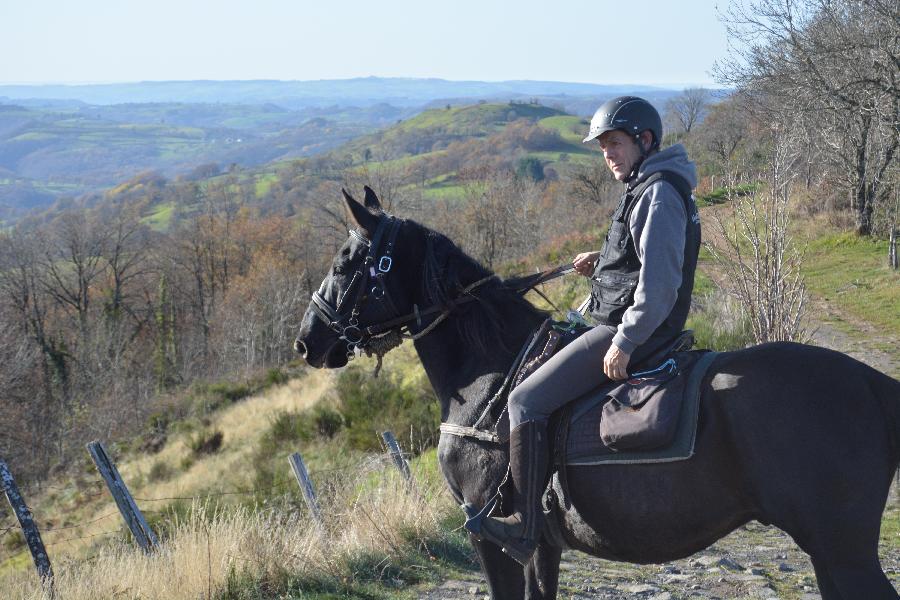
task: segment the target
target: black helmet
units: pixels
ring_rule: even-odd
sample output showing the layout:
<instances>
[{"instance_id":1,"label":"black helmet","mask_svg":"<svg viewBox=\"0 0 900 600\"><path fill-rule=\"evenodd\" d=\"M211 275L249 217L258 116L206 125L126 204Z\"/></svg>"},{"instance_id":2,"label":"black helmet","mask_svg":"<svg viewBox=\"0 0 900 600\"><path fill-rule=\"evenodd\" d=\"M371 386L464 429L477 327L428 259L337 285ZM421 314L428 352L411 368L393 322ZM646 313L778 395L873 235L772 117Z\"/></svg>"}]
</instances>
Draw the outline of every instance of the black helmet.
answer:
<instances>
[{"instance_id":1,"label":"black helmet","mask_svg":"<svg viewBox=\"0 0 900 600\"><path fill-rule=\"evenodd\" d=\"M660 116L656 109L644 99L632 96L621 96L608 101L598 108L591 120L589 132L582 142L586 143L598 137L605 132L618 129L632 136L636 137L646 130L651 130L654 139L651 148L658 148L662 138L662 124Z\"/></svg>"}]
</instances>

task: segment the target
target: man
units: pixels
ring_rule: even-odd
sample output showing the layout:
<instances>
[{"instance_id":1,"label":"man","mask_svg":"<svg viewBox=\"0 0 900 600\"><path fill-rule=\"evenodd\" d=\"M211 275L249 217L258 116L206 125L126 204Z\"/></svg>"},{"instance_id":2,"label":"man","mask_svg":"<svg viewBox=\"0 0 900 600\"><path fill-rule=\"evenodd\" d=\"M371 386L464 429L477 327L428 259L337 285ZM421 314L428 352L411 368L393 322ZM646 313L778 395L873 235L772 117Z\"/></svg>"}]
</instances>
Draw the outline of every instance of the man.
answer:
<instances>
[{"instance_id":1,"label":"man","mask_svg":"<svg viewBox=\"0 0 900 600\"><path fill-rule=\"evenodd\" d=\"M691 192L696 184L696 171L681 144L661 150L662 124L657 110L644 99L627 96L608 101L594 113L585 143L596 140L614 177L626 185L601 251L578 254L573 261L576 271L592 278L590 313L598 324L555 355L512 391L509 399L510 435L510 475L513 486L514 513L507 517L490 517L482 523L482 537L497 544L524 566L529 562L540 536L543 516L540 501L546 481L549 456L546 427L549 416L560 407L607 381L627 379L629 365L640 363L681 333L689 310L700 239L699 219Z\"/></svg>"}]
</instances>

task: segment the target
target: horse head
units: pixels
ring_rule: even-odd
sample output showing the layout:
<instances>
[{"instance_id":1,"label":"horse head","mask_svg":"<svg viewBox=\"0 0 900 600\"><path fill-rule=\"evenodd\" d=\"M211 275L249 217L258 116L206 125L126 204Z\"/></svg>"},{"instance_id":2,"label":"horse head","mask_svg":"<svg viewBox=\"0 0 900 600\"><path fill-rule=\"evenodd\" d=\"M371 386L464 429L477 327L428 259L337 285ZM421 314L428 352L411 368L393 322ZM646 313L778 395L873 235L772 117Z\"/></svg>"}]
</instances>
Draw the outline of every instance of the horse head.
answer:
<instances>
[{"instance_id":1,"label":"horse head","mask_svg":"<svg viewBox=\"0 0 900 600\"><path fill-rule=\"evenodd\" d=\"M378 338L398 329L400 325L382 327L412 310L414 300L408 283L415 280L422 267L421 257L413 251L418 228L406 227L407 222L384 212L375 192L366 185L364 203L357 202L346 190L342 190L344 202L355 226L335 256L328 272L305 312L294 348L313 367L338 368L345 366L357 349L363 350Z\"/></svg>"}]
</instances>

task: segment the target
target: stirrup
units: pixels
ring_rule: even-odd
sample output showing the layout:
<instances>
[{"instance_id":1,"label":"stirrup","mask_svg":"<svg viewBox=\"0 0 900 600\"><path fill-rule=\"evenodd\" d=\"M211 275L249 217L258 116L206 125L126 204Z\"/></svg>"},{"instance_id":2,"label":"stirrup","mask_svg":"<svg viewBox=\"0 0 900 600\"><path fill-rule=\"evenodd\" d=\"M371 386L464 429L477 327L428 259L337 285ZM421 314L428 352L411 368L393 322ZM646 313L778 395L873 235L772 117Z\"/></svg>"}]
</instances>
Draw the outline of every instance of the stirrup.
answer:
<instances>
[{"instance_id":1,"label":"stirrup","mask_svg":"<svg viewBox=\"0 0 900 600\"><path fill-rule=\"evenodd\" d=\"M529 542L528 540L502 540L493 536L482 527L479 538L490 542L501 548L503 552L515 560L524 567L529 564L537 548L538 540L533 540Z\"/></svg>"}]
</instances>

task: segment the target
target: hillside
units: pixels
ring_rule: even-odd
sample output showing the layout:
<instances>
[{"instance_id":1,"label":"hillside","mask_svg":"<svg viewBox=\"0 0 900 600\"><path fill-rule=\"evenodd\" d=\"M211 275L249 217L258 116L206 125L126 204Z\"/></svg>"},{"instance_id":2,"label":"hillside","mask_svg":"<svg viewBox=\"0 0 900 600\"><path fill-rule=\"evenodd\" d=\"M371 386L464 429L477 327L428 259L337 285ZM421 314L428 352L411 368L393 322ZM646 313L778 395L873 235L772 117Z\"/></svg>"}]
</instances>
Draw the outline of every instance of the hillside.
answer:
<instances>
[{"instance_id":1,"label":"hillside","mask_svg":"<svg viewBox=\"0 0 900 600\"><path fill-rule=\"evenodd\" d=\"M77 196L85 192L114 185L143 171L156 170L168 176L183 174L202 164L255 166L275 160L321 153L380 125L378 114L398 115L396 111L368 111L349 120L345 112L335 111L336 120L321 118L322 111L314 111L313 115L297 113L271 106L119 105L112 107L85 107L69 112L46 109L30 109L12 105L0 105L0 218L9 219L35 207L45 206L61 195Z\"/></svg>"},{"instance_id":2,"label":"hillside","mask_svg":"<svg viewBox=\"0 0 900 600\"><path fill-rule=\"evenodd\" d=\"M386 157L414 149L416 154L485 132L485 115L475 115L472 123L455 109L429 123L419 122L396 130L390 127L424 110L491 102L492 106L540 104L576 115L590 115L599 103L614 95L640 93L661 107L677 91L664 88L518 81L502 82L455 82L436 80L366 78L341 81L290 82L267 81L227 82L148 82L129 84L20 86L0 85L0 219L12 221L59 198L72 198L116 184L146 170L156 170L168 177L186 174L198 166L212 164L249 169L274 161L320 154L377 128L388 127L386 139L360 141L350 150L374 146ZM558 154L537 157L548 163L560 158ZM535 119L520 108L516 118ZM494 125L504 122L504 115L494 116ZM421 139L412 143L408 137L419 135ZM431 177L441 177L440 169Z\"/></svg>"},{"instance_id":3,"label":"hillside","mask_svg":"<svg viewBox=\"0 0 900 600\"><path fill-rule=\"evenodd\" d=\"M138 203L148 223L160 230L197 211L197 187L203 190L232 185L240 201L266 213L298 214L311 204L325 200L314 196L321 185L373 177L376 185L391 185L399 195L421 195L430 199L459 198L467 171L514 170L526 159L534 159L549 176L589 161L592 151L580 144L587 121L541 104L512 102L443 107L427 110L376 131L356 137L325 153L319 144L334 143L360 126L344 125L329 120L313 119L298 128L262 138L234 138L228 143L212 142L202 128L175 127L185 137L172 139L166 152L170 159L196 151L192 160L211 156L209 147L227 145L231 156L279 156L308 138L313 141L300 149L317 156L304 159L280 158L259 166L230 169L225 173L214 160L173 180L156 177L157 185L152 194L135 193L147 174L135 176L101 193L87 194L80 202L87 206L115 205L124 200ZM144 130L152 143L152 132L173 128L160 125L143 125L137 128L120 124L106 123L107 140L86 143L98 153L121 156L121 149L112 145L116 132ZM80 155L63 153L58 156L48 150L42 153L48 160L60 159L59 169L68 168L64 157ZM135 114L156 114L156 110L134 107L126 116L133 119ZM56 139L52 123L43 143L51 149ZM13 193L17 188L0 186L0 193ZM9 122L23 113L9 110ZM53 214L73 203L67 202L47 214ZM134 152L144 151L135 145Z\"/></svg>"}]
</instances>

